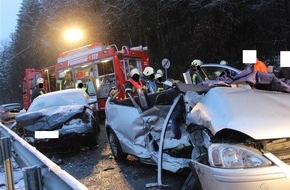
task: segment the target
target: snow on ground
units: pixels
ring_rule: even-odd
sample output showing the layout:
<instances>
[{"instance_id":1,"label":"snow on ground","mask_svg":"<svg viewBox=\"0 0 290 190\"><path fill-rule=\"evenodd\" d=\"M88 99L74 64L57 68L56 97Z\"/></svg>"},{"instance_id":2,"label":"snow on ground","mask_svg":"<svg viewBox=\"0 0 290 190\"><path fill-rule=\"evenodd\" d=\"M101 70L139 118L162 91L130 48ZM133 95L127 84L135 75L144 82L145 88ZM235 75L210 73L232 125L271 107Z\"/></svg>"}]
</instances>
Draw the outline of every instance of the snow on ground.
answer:
<instances>
[{"instance_id":1,"label":"snow on ground","mask_svg":"<svg viewBox=\"0 0 290 190\"><path fill-rule=\"evenodd\" d=\"M25 186L23 178L23 173L21 169L13 159L12 160L13 170L14 182L15 186L15 190L25 190ZM0 190L7 190L6 186L5 173L4 167L2 162L0 165Z\"/></svg>"}]
</instances>

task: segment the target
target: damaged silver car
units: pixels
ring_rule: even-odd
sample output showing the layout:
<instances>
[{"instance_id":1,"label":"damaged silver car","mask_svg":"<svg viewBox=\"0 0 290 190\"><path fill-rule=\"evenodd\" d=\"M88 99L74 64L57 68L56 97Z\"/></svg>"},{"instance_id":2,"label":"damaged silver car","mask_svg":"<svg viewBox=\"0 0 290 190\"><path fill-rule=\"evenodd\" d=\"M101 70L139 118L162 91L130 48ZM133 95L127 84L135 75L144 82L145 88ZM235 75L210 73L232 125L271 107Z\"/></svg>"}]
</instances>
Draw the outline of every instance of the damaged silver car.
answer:
<instances>
[{"instance_id":1,"label":"damaged silver car","mask_svg":"<svg viewBox=\"0 0 290 190\"><path fill-rule=\"evenodd\" d=\"M185 84L181 82L176 83L172 88L159 93L146 96L141 92L138 97L117 101L112 96L108 100L106 106L106 128L112 152L116 159L124 159L129 154L138 158L141 162L158 165L158 170L157 186L162 186L161 175L161 169L177 172L186 167L190 167L191 171L187 179L184 183L183 189L212 190L224 190L229 189L242 190L271 189L288 190L290 186L290 118L288 114L290 107L290 87L270 74L254 73L247 73L222 81L207 81L200 85Z\"/></svg>"},{"instance_id":2,"label":"damaged silver car","mask_svg":"<svg viewBox=\"0 0 290 190\"><path fill-rule=\"evenodd\" d=\"M97 114L93 104L96 102L90 102L89 97L86 93L79 89L70 89L68 90L52 92L38 96L31 104L27 111L16 116L16 122L12 125L11 129L28 142L40 150L46 152L61 152L74 151L79 149L82 147L89 147L97 145L98 135L100 128L99 123L95 116Z\"/></svg>"}]
</instances>

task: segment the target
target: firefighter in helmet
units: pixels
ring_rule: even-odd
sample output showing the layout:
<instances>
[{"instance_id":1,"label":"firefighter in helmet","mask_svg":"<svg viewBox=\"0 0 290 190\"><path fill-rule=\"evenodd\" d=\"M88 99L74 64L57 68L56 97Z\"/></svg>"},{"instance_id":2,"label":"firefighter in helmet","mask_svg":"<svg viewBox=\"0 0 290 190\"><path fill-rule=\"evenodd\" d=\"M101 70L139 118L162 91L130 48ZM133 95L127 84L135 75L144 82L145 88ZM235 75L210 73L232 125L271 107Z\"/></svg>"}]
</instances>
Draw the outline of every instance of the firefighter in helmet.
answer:
<instances>
[{"instance_id":1,"label":"firefighter in helmet","mask_svg":"<svg viewBox=\"0 0 290 190\"><path fill-rule=\"evenodd\" d=\"M148 88L148 93L151 94L157 92L157 86L155 81L155 77L154 70L153 68L148 66L148 67L145 68L143 72L144 78L145 83L147 88Z\"/></svg>"},{"instance_id":2,"label":"firefighter in helmet","mask_svg":"<svg viewBox=\"0 0 290 190\"><path fill-rule=\"evenodd\" d=\"M46 92L44 89L44 79L42 78L38 78L37 80L37 84L35 88L36 89L33 89L31 97L31 102L37 97L40 95L45 94Z\"/></svg>"},{"instance_id":3,"label":"firefighter in helmet","mask_svg":"<svg viewBox=\"0 0 290 190\"><path fill-rule=\"evenodd\" d=\"M130 77L124 84L125 91L127 96L129 95L127 94L131 94L131 95L135 93L137 89L141 89L145 87L144 81L140 80L140 73L138 69L139 68L133 68L130 72Z\"/></svg>"},{"instance_id":4,"label":"firefighter in helmet","mask_svg":"<svg viewBox=\"0 0 290 190\"><path fill-rule=\"evenodd\" d=\"M191 64L189 71L191 76L192 76L192 84L197 84L203 81L200 77L201 73L202 75L201 68L200 66L204 63L202 61L198 59L194 59Z\"/></svg>"},{"instance_id":5,"label":"firefighter in helmet","mask_svg":"<svg viewBox=\"0 0 290 190\"><path fill-rule=\"evenodd\" d=\"M156 72L155 77L157 89L157 92L163 91L164 90L163 79L163 71L160 69L159 68Z\"/></svg>"},{"instance_id":6,"label":"firefighter in helmet","mask_svg":"<svg viewBox=\"0 0 290 190\"><path fill-rule=\"evenodd\" d=\"M87 92L87 89L84 85L82 81L83 80L78 80L77 83L77 88L83 90L81 91Z\"/></svg>"}]
</instances>

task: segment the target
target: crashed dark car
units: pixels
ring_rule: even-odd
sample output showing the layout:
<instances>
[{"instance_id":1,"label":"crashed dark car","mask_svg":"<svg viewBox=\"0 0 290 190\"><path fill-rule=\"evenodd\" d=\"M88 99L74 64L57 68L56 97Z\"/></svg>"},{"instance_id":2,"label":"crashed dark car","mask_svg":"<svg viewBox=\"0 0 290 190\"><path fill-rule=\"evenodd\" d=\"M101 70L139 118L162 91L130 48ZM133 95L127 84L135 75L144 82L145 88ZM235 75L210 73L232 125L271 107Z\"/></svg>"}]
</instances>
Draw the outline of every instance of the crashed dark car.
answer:
<instances>
[{"instance_id":1,"label":"crashed dark car","mask_svg":"<svg viewBox=\"0 0 290 190\"><path fill-rule=\"evenodd\" d=\"M28 142L38 148L44 151L68 150L71 151L84 146L88 147L97 145L98 134L100 130L100 127L98 121L95 116L96 114L93 106L94 102L89 102L89 97L86 93L79 89L70 89L68 90L58 91L45 94L38 96L32 103L28 109L27 112L21 113L15 118L16 120L11 129ZM56 137L50 136L51 132L55 132L51 134L57 134ZM45 134L40 136L36 134Z\"/></svg>"},{"instance_id":2,"label":"crashed dark car","mask_svg":"<svg viewBox=\"0 0 290 190\"><path fill-rule=\"evenodd\" d=\"M235 77L225 77L221 80L206 80L199 85L185 84L181 82L175 82L171 89L145 97L141 92L138 97L120 101L109 98L106 105L106 127L112 152L116 159L125 159L128 154L137 157L141 162L158 165L157 186L162 187L161 169L177 172L184 168L190 168L191 172L184 183L183 189L190 190L224 190L229 189L242 190L271 189L288 190L290 186L290 119L289 115L290 105L290 87L272 74L266 74L258 72L248 72L238 73Z\"/></svg>"}]
</instances>

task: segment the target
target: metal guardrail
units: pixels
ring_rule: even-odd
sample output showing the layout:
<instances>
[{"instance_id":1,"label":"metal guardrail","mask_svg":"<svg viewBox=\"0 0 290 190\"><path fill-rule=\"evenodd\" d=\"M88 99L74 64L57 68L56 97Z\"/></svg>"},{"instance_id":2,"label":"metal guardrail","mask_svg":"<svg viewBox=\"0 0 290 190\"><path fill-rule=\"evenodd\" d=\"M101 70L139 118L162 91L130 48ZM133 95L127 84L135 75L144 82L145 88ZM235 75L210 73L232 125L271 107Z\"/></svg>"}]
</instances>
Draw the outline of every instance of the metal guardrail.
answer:
<instances>
[{"instance_id":1,"label":"metal guardrail","mask_svg":"<svg viewBox=\"0 0 290 190\"><path fill-rule=\"evenodd\" d=\"M62 169L57 165L41 153L34 147L29 144L15 133L5 126L0 123L0 132L2 137L10 137L10 139L12 150L12 155L15 160L22 169L23 167L24 174L27 175L27 171L25 174L26 169L27 170L36 168L38 173L40 174L40 179L43 189L48 190L88 190L88 188L81 183L72 176Z\"/></svg>"}]
</instances>

